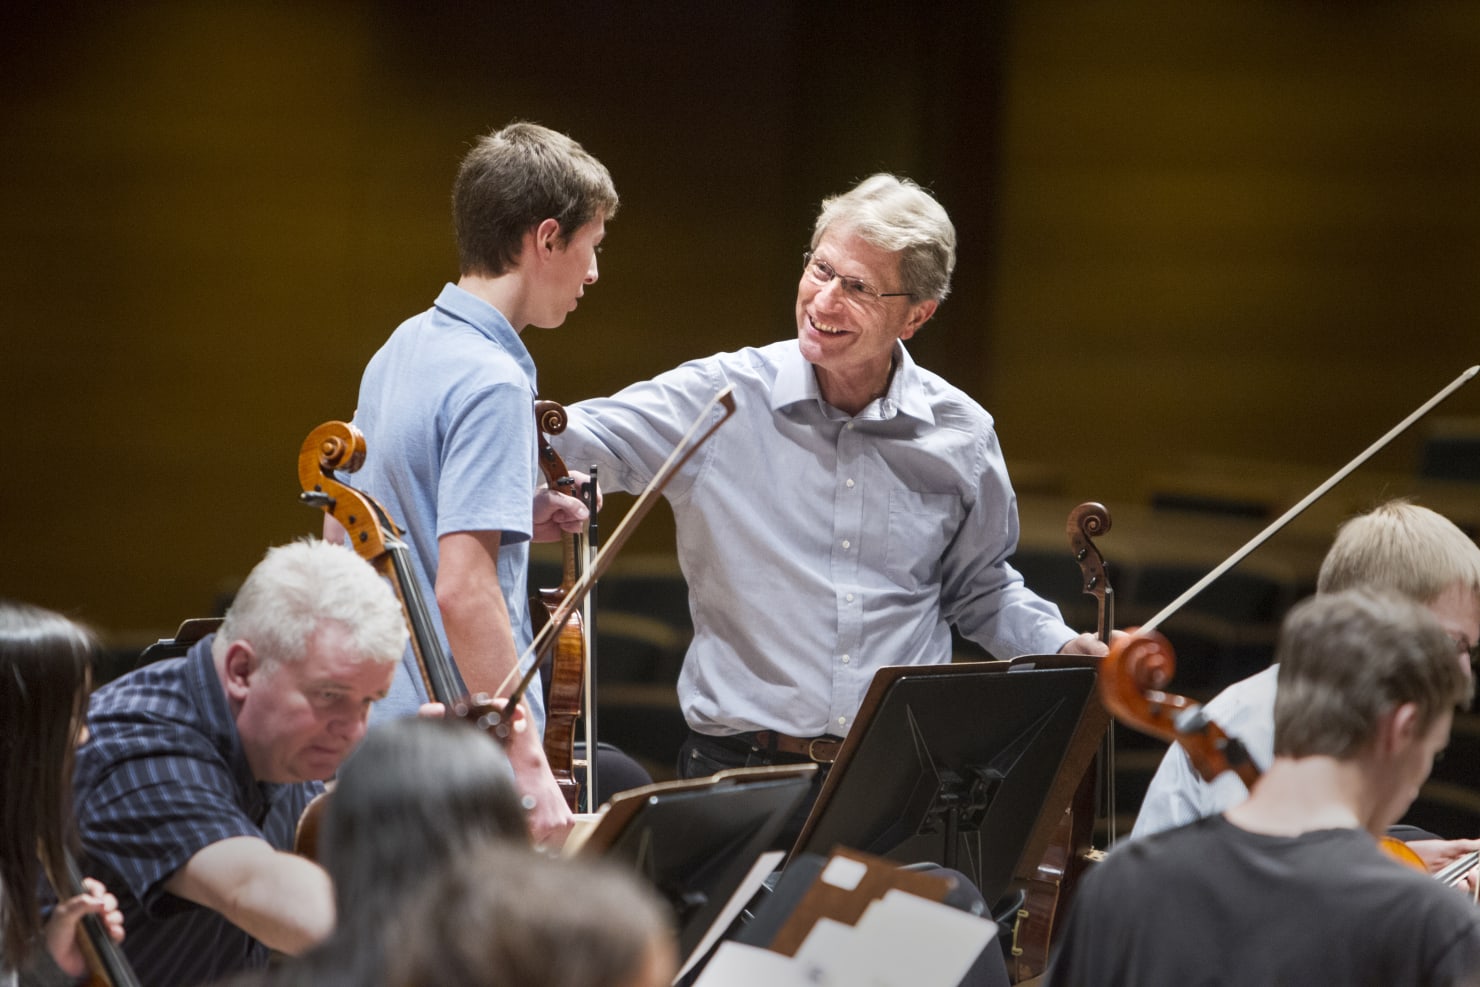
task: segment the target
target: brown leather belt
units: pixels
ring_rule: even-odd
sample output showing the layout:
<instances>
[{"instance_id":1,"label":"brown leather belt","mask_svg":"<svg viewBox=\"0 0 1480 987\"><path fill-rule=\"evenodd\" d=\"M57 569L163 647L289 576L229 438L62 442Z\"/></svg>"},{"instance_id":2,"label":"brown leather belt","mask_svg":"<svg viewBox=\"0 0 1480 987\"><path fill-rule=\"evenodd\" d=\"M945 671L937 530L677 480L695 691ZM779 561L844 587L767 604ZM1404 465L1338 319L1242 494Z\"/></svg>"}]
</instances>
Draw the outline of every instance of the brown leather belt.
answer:
<instances>
[{"instance_id":1,"label":"brown leather belt","mask_svg":"<svg viewBox=\"0 0 1480 987\"><path fill-rule=\"evenodd\" d=\"M836 759L842 743L842 738L827 736L809 738L798 738L763 729L746 736L756 749L802 756L821 764L832 764Z\"/></svg>"}]
</instances>

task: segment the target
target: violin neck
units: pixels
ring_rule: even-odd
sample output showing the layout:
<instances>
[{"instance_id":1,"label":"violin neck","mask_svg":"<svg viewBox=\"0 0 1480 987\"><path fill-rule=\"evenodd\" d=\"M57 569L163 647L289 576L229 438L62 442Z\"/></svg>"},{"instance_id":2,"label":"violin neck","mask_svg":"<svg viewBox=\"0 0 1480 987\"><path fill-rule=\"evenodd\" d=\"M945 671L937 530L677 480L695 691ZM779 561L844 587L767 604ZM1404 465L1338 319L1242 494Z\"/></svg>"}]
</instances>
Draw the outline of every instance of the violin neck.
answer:
<instances>
[{"instance_id":1,"label":"violin neck","mask_svg":"<svg viewBox=\"0 0 1480 987\"><path fill-rule=\"evenodd\" d=\"M561 589L562 596L570 591L580 579L586 560L586 539L578 533L565 532L562 537L563 559Z\"/></svg>"},{"instance_id":2,"label":"violin neck","mask_svg":"<svg viewBox=\"0 0 1480 987\"><path fill-rule=\"evenodd\" d=\"M1098 598L1099 606L1098 636L1101 641L1108 645L1111 639L1111 634L1115 626L1114 607L1114 591L1107 582Z\"/></svg>"}]
</instances>

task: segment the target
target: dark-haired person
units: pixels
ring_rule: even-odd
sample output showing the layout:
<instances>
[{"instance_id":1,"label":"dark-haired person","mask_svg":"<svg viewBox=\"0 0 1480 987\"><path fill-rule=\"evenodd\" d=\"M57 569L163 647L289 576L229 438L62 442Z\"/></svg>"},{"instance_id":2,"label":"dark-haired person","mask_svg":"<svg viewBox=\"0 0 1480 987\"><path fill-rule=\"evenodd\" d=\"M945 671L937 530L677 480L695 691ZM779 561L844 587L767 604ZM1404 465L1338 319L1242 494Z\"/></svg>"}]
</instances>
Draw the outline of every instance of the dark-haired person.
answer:
<instances>
[{"instance_id":1,"label":"dark-haired person","mask_svg":"<svg viewBox=\"0 0 1480 987\"><path fill-rule=\"evenodd\" d=\"M1431 611L1390 591L1352 590L1318 595L1294 607L1283 626L1277 649L1279 687L1275 703L1275 757L1247 799L1218 814L1122 845L1087 875L1076 895L1045 979L1055 987L1209 984L1469 985L1480 982L1480 913L1464 895L1382 852L1375 840L1407 810L1448 739L1455 707L1469 704L1473 682L1454 660L1454 641Z\"/></svg>"},{"instance_id":2,"label":"dark-haired person","mask_svg":"<svg viewBox=\"0 0 1480 987\"><path fill-rule=\"evenodd\" d=\"M123 919L115 898L96 880L86 879L87 894L70 897L55 906L49 919L43 917L37 894L43 872L65 874L66 848L75 836L69 782L74 749L82 730L96 643L90 632L57 613L24 603L0 600L0 773L4 789L0 802L0 967L0 985L14 985L18 970L31 977L72 979L84 973L84 959L78 945L78 922L87 914L101 914L113 939L123 939Z\"/></svg>"},{"instance_id":3,"label":"dark-haired person","mask_svg":"<svg viewBox=\"0 0 1480 987\"><path fill-rule=\"evenodd\" d=\"M527 327L558 328L598 276L596 253L619 202L607 169L572 139L544 127L521 121L482 137L464 158L453 188L453 215L459 259L459 279L443 288L431 308L400 325L369 362L362 377L354 422L365 434L369 454L353 482L380 501L408 532L416 577L426 599L436 601L432 617L465 679L480 683L504 682L533 638L526 593L529 541L559 539L563 527L577 531L588 513L578 499L540 488L536 459L536 368L520 336ZM522 791L533 800L529 826L537 841L562 842L574 822L546 762L541 743L543 711L538 689L528 694L530 729L516 733L508 752ZM412 714L428 698L409 652L378 718ZM328 521L324 536L340 538L339 526Z\"/></svg>"},{"instance_id":4,"label":"dark-haired person","mask_svg":"<svg viewBox=\"0 0 1480 987\"><path fill-rule=\"evenodd\" d=\"M524 812L506 756L486 733L464 721L407 717L376 724L341 769L323 815L318 840L318 858L333 881L336 916L334 932L315 948L274 968L231 980L231 987L356 987L384 982L389 954L387 943L409 914L413 897L428 879L446 869L465 866L474 849L498 840L530 852ZM503 891L522 901L528 890L506 882ZM451 913L443 906L436 911L440 919L449 922Z\"/></svg>"},{"instance_id":5,"label":"dark-haired person","mask_svg":"<svg viewBox=\"0 0 1480 987\"><path fill-rule=\"evenodd\" d=\"M94 693L88 711L89 740L79 749L75 782L76 808L85 856L93 871L118 895L130 933L124 948L142 983L155 987L189 987L267 963L269 949L298 954L327 935L334 921L332 889L322 867L291 852L296 824L303 810L365 733L370 705L384 695L407 640L406 622L394 593L373 567L344 546L314 540L272 548L244 581L218 632L200 641L186 656L145 665Z\"/></svg>"},{"instance_id":6,"label":"dark-haired person","mask_svg":"<svg viewBox=\"0 0 1480 987\"><path fill-rule=\"evenodd\" d=\"M387 987L417 987L428 984L456 984L462 987L667 987L675 976L677 958L671 917L666 906L633 873L613 863L589 858L554 859L501 845L488 847L443 870L409 906L394 938Z\"/></svg>"}]
</instances>

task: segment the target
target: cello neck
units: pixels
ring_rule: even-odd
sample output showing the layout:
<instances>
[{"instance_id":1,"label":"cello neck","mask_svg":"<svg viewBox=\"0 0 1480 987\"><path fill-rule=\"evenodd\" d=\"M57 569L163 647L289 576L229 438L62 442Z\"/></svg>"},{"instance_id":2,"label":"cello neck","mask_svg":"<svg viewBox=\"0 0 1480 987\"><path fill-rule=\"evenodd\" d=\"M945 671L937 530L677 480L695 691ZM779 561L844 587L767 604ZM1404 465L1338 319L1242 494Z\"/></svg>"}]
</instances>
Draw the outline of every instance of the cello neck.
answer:
<instances>
[{"instance_id":1,"label":"cello neck","mask_svg":"<svg viewBox=\"0 0 1480 987\"><path fill-rule=\"evenodd\" d=\"M83 934L83 952L94 975L91 983L114 987L140 987L140 983L117 943L112 940L100 916L89 913L80 920L79 927ZM64 851L65 880L56 885L61 893L69 897L86 893L80 868L70 852Z\"/></svg>"},{"instance_id":2,"label":"cello neck","mask_svg":"<svg viewBox=\"0 0 1480 987\"><path fill-rule=\"evenodd\" d=\"M410 627L412 644L430 696L436 703L451 704L461 697L465 691L461 686L458 675L433 626L431 615L412 568L406 544L398 539L389 545L387 553L393 584L400 599Z\"/></svg>"}]
</instances>

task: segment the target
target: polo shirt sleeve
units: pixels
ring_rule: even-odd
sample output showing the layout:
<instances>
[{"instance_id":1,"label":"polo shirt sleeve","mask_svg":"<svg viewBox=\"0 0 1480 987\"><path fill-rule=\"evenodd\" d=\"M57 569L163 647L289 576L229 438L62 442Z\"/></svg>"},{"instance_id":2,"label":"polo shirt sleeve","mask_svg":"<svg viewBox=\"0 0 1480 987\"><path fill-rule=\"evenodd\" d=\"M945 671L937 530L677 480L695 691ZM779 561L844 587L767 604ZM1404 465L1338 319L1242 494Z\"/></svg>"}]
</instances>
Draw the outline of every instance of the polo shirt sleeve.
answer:
<instances>
[{"instance_id":1,"label":"polo shirt sleeve","mask_svg":"<svg viewBox=\"0 0 1480 987\"><path fill-rule=\"evenodd\" d=\"M481 389L448 410L437 489L437 538L459 531L500 531L505 542L523 542L532 537L532 501L536 484L536 422L528 389L515 383L500 383Z\"/></svg>"}]
</instances>

